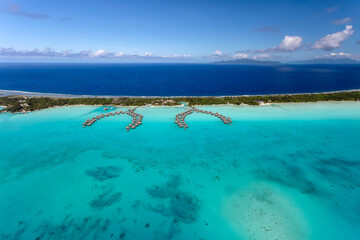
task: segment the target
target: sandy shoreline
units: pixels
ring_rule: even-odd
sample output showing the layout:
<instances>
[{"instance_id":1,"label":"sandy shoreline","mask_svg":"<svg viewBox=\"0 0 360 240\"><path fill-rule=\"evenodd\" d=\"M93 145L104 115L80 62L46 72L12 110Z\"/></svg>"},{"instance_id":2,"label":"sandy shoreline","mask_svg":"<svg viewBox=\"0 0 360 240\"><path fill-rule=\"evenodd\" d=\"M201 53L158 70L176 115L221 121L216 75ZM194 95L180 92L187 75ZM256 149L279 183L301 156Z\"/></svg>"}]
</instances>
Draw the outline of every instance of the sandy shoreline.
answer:
<instances>
[{"instance_id":1,"label":"sandy shoreline","mask_svg":"<svg viewBox=\"0 0 360 240\"><path fill-rule=\"evenodd\" d=\"M69 107L104 107L111 106L117 108L137 108L142 107L159 108L163 108L180 107L184 107L184 105L165 106L156 106L152 105L140 106L132 106L114 105L106 105L94 104L90 105L82 104L77 104L75 105L70 105L58 106L54 106L42 109L27 112L25 113L40 111L48 109L62 108ZM6 106L4 106L0 105L0 108L6 108ZM116 109L109 109L109 113L110 112Z\"/></svg>"},{"instance_id":2,"label":"sandy shoreline","mask_svg":"<svg viewBox=\"0 0 360 240\"><path fill-rule=\"evenodd\" d=\"M64 94L50 93L28 92L24 91L6 90L0 90L0 97L13 96L19 96L40 97L44 97L65 98L119 98L123 97L130 98L179 98L183 97L196 98L203 98L212 97L216 98L231 97L246 97L253 96L251 97L257 96L261 97L262 96L271 96L292 95L315 94L328 94L332 93L351 92L360 91L360 89L352 89L348 90L344 90L325 92L302 93L292 93L274 94L252 95L234 95L212 96L137 96L115 95L112 96L108 95L86 95Z\"/></svg>"}]
</instances>

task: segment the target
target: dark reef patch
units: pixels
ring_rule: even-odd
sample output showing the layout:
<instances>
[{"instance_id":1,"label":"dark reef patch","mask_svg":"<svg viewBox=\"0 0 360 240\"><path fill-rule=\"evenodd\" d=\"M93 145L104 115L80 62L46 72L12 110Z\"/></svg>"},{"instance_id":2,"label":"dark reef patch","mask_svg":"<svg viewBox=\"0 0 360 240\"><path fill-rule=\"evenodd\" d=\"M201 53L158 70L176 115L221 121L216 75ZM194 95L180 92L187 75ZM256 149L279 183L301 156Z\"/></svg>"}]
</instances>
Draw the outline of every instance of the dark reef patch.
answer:
<instances>
[{"instance_id":1,"label":"dark reef patch","mask_svg":"<svg viewBox=\"0 0 360 240\"><path fill-rule=\"evenodd\" d=\"M14 233L15 234L4 234L0 235L0 239L12 239L14 240L21 239L24 233L27 229L27 225L26 222L22 221L21 220L18 224L17 229Z\"/></svg>"},{"instance_id":2,"label":"dark reef patch","mask_svg":"<svg viewBox=\"0 0 360 240\"><path fill-rule=\"evenodd\" d=\"M186 223L192 223L196 221L198 211L200 207L199 203L199 199L197 197L184 192L178 189L181 181L179 176L174 176L176 177L171 177L169 181L163 186L154 186L147 189L147 191L151 197L161 199L169 199L170 203L168 207L166 207L162 204L155 207L151 206L150 207L153 211L157 212L165 216L169 216L174 217L175 221L180 221Z\"/></svg>"},{"instance_id":3,"label":"dark reef patch","mask_svg":"<svg viewBox=\"0 0 360 240\"><path fill-rule=\"evenodd\" d=\"M147 189L149 195L154 198L166 200L170 200L170 203L168 207L163 206L165 205L150 206L150 209L161 214L165 216L169 216L174 217L175 221L180 221L186 223L192 223L196 221L198 211L200 207L199 203L199 199L195 196L182 191L178 189L181 181L179 176L174 176L176 177L171 177L169 181L163 186L153 186Z\"/></svg>"},{"instance_id":4,"label":"dark reef patch","mask_svg":"<svg viewBox=\"0 0 360 240\"><path fill-rule=\"evenodd\" d=\"M116 178L119 176L122 170L123 169L112 166L107 166L103 167L97 167L93 169L89 169L84 172L89 176L92 177L101 182L102 182L109 179Z\"/></svg>"},{"instance_id":5,"label":"dark reef patch","mask_svg":"<svg viewBox=\"0 0 360 240\"><path fill-rule=\"evenodd\" d=\"M172 239L176 235L181 232L179 224L184 223L188 224L193 223L197 220L198 214L200 207L199 199L195 196L180 190L179 188L181 181L179 176L172 176L169 180L165 185L159 186L153 186L147 189L148 194L153 198L161 200L161 203L155 206L149 205L149 209L166 217L172 218L171 224L170 224L168 232L161 236L162 239Z\"/></svg>"},{"instance_id":6,"label":"dark reef patch","mask_svg":"<svg viewBox=\"0 0 360 240\"><path fill-rule=\"evenodd\" d=\"M44 221L39 225L34 228L31 228L24 222L18 225L18 229L13 234L5 235L0 236L1 239L6 239L17 240L21 239L44 240L71 240L78 239L76 240L89 239L102 239L108 230L108 228L111 223L109 219L95 218L90 216L82 218L73 218L69 213L64 219L57 223L50 221ZM25 237L30 233L35 236L33 238Z\"/></svg>"},{"instance_id":7,"label":"dark reef patch","mask_svg":"<svg viewBox=\"0 0 360 240\"><path fill-rule=\"evenodd\" d=\"M108 207L120 201L122 196L122 194L121 192L117 192L113 193L113 188L108 188L110 189L106 189L94 199L89 203L91 208L94 209L98 210L101 209Z\"/></svg>"},{"instance_id":8,"label":"dark reef patch","mask_svg":"<svg viewBox=\"0 0 360 240\"><path fill-rule=\"evenodd\" d=\"M282 166L279 170L271 169L259 170L254 173L259 178L276 183L280 185L285 186L292 188L298 189L302 194L311 195L316 195L314 194L320 195L324 193L319 190L315 183L309 180L300 168L289 164L282 160Z\"/></svg>"},{"instance_id":9,"label":"dark reef patch","mask_svg":"<svg viewBox=\"0 0 360 240\"><path fill-rule=\"evenodd\" d=\"M106 232L111 221L107 219L94 218L89 216L82 219L77 219L71 218L68 214L60 224L56 224L49 222L45 222L40 225L35 231L38 235L37 239L41 240L44 239L100 239Z\"/></svg>"},{"instance_id":10,"label":"dark reef patch","mask_svg":"<svg viewBox=\"0 0 360 240\"><path fill-rule=\"evenodd\" d=\"M327 159L320 159L312 163L311 166L313 169L325 179L327 179L330 183L334 183L346 186L351 185L355 185L359 183L356 177L360 174L360 161L350 161L337 158L331 158Z\"/></svg>"}]
</instances>

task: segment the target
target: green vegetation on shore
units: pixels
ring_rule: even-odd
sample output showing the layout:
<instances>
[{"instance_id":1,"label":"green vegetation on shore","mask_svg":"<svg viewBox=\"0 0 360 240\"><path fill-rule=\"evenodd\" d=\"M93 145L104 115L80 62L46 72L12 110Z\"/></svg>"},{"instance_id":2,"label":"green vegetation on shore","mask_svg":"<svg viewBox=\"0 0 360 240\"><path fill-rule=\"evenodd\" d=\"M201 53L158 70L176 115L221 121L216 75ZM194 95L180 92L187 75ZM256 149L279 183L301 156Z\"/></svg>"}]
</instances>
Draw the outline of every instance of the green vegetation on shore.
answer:
<instances>
[{"instance_id":1,"label":"green vegetation on shore","mask_svg":"<svg viewBox=\"0 0 360 240\"><path fill-rule=\"evenodd\" d=\"M302 102L335 101L360 101L360 91L351 91L349 92L323 93L283 95L248 96L226 97L175 97L169 98L165 97L161 98L131 97L109 98L66 98L44 97L14 96L0 97L0 105L7 107L1 111L6 111L14 113L19 112L26 112L44 109L52 107L78 105L98 105L107 106L111 105L124 106L142 106L150 104L157 106L174 106L179 105L183 102L187 102L190 106L197 105L210 105L231 104L238 105L243 104L254 105L258 105L262 102L267 103L279 103Z\"/></svg>"}]
</instances>

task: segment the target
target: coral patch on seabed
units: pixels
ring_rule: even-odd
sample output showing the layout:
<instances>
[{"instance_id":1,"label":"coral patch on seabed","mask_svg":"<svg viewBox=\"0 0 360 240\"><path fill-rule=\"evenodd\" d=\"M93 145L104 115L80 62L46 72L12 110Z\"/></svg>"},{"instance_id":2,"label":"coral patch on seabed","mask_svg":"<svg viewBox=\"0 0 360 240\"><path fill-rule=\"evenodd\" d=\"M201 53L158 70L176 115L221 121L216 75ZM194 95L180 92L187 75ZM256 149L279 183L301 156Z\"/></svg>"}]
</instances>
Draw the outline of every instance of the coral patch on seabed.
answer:
<instances>
[{"instance_id":1,"label":"coral patch on seabed","mask_svg":"<svg viewBox=\"0 0 360 240\"><path fill-rule=\"evenodd\" d=\"M123 169L112 166L107 166L103 167L97 167L93 169L89 169L84 172L89 176L92 177L101 182L102 182L109 179L115 178L119 176L122 170Z\"/></svg>"},{"instance_id":2,"label":"coral patch on seabed","mask_svg":"<svg viewBox=\"0 0 360 240\"><path fill-rule=\"evenodd\" d=\"M0 235L1 239L12 239L10 240L25 239L43 240L52 239L66 240L83 239L101 239L105 232L107 232L108 228L110 224L110 220L107 219L95 218L89 216L82 219L73 218L69 213L61 222L56 224L52 221L46 221L42 222L39 226L34 229L26 228L32 224L23 222L19 223L19 230L12 235ZM33 231L33 235L37 237L34 238L28 238L29 231Z\"/></svg>"},{"instance_id":3,"label":"coral patch on seabed","mask_svg":"<svg viewBox=\"0 0 360 240\"><path fill-rule=\"evenodd\" d=\"M172 218L172 220L168 232L162 237L166 237L166 239L170 239L181 231L179 224L182 223L190 224L195 222L198 216L198 211L200 207L199 199L195 196L185 192L178 189L181 184L181 180L179 176L172 176L165 185L161 186L153 186L147 189L148 194L153 198L161 200L161 203L155 206L149 205L149 209L162 215L166 217Z\"/></svg>"},{"instance_id":4,"label":"coral patch on seabed","mask_svg":"<svg viewBox=\"0 0 360 240\"><path fill-rule=\"evenodd\" d=\"M103 189L102 192L98 196L89 203L91 208L95 210L97 210L105 208L110 206L120 201L122 196L122 193L120 192L114 192L113 194L113 188Z\"/></svg>"}]
</instances>

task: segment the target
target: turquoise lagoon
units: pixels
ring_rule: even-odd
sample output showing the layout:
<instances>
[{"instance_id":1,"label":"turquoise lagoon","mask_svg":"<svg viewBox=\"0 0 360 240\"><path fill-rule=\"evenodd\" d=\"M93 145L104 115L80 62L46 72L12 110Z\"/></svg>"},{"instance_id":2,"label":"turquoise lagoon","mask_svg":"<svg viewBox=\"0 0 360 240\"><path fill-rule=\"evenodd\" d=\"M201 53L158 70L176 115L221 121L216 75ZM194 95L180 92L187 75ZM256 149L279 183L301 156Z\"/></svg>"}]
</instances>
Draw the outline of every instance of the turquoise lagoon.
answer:
<instances>
[{"instance_id":1,"label":"turquoise lagoon","mask_svg":"<svg viewBox=\"0 0 360 240\"><path fill-rule=\"evenodd\" d=\"M357 239L360 234L360 102L338 102L333 103L282 104L278 107L268 106L212 106L200 108L222 113L233 118L233 126L225 125L216 118L207 115L191 114L186 120L190 128L184 131L174 124L175 114L185 111L186 107L140 107L135 111L144 115L143 125L127 133L125 129L131 118L125 115L106 118L87 128L81 128L83 120L104 112L101 107L69 107L49 109L27 114L0 114L0 239L7 239L234 239Z\"/></svg>"}]
</instances>

